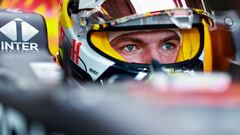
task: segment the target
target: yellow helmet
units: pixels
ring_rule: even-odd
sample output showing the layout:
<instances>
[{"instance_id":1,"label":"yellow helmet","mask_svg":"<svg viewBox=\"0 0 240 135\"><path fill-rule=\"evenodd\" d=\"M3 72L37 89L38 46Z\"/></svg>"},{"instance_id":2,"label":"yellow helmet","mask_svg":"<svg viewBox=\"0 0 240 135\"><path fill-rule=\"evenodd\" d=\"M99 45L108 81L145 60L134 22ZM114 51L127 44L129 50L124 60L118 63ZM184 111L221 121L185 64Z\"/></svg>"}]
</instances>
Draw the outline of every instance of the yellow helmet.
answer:
<instances>
[{"instance_id":1,"label":"yellow helmet","mask_svg":"<svg viewBox=\"0 0 240 135\"><path fill-rule=\"evenodd\" d=\"M153 71L162 71L171 74L181 72L188 73L201 70L208 71L212 70L211 40L208 27L214 27L215 20L211 10L205 0L114 0L63 0L62 4L60 22L60 38L59 43L60 51L59 60L63 59L65 50L69 50L66 55L70 60L74 75L78 77L95 81L112 80L116 80L128 77L132 77L138 80L144 79Z\"/></svg>"}]
</instances>

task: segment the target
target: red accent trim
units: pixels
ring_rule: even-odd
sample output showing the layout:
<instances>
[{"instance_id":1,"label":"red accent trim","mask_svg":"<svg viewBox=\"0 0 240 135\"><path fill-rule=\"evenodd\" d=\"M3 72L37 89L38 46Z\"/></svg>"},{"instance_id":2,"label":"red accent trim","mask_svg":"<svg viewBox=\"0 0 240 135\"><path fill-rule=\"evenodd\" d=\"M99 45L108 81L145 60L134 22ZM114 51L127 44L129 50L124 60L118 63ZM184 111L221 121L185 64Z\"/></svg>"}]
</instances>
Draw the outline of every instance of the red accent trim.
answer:
<instances>
[{"instance_id":1,"label":"red accent trim","mask_svg":"<svg viewBox=\"0 0 240 135\"><path fill-rule=\"evenodd\" d=\"M78 59L80 51L80 46L83 44L80 42L78 42L77 45L75 59L77 65L79 60L80 59Z\"/></svg>"},{"instance_id":2,"label":"red accent trim","mask_svg":"<svg viewBox=\"0 0 240 135\"><path fill-rule=\"evenodd\" d=\"M175 4L176 8L178 5L178 4L177 0L173 0Z\"/></svg>"},{"instance_id":3,"label":"red accent trim","mask_svg":"<svg viewBox=\"0 0 240 135\"><path fill-rule=\"evenodd\" d=\"M180 1L177 3L181 6L179 7L183 7L182 1L181 0L177 0Z\"/></svg>"},{"instance_id":4,"label":"red accent trim","mask_svg":"<svg viewBox=\"0 0 240 135\"><path fill-rule=\"evenodd\" d=\"M177 8L178 7L183 7L182 1L180 0L173 0Z\"/></svg>"},{"instance_id":5,"label":"red accent trim","mask_svg":"<svg viewBox=\"0 0 240 135\"><path fill-rule=\"evenodd\" d=\"M74 38L72 43L71 50L71 59L74 60L74 56L75 48L76 44L75 46L76 42L76 40Z\"/></svg>"},{"instance_id":6,"label":"red accent trim","mask_svg":"<svg viewBox=\"0 0 240 135\"><path fill-rule=\"evenodd\" d=\"M60 39L59 39L62 44L64 41L65 35L64 31L62 27L60 27Z\"/></svg>"}]
</instances>

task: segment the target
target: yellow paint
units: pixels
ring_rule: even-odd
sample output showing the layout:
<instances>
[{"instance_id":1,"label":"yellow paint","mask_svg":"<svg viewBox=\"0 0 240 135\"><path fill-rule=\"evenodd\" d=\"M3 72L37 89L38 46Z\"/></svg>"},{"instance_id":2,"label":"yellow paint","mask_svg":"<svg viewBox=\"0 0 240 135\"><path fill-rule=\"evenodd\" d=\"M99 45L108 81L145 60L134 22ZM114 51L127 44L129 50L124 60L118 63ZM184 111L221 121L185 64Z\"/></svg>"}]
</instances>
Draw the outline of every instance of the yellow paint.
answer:
<instances>
[{"instance_id":1,"label":"yellow paint","mask_svg":"<svg viewBox=\"0 0 240 135\"><path fill-rule=\"evenodd\" d=\"M71 23L71 19L68 14L67 10L68 2L70 0L64 0L63 3L61 10L61 18L60 22L62 27L67 28L72 28L73 26L72 21Z\"/></svg>"},{"instance_id":2,"label":"yellow paint","mask_svg":"<svg viewBox=\"0 0 240 135\"><path fill-rule=\"evenodd\" d=\"M200 48L200 35L198 30L196 29L198 28L192 28L194 29L190 29L180 30L181 36L181 49L180 47L179 53L177 58L177 62L181 62L187 60L189 60L195 57L197 54Z\"/></svg>"},{"instance_id":3,"label":"yellow paint","mask_svg":"<svg viewBox=\"0 0 240 135\"><path fill-rule=\"evenodd\" d=\"M208 29L207 25L205 21L203 21L204 27L204 71L207 72L212 72L213 68L212 55L212 49L211 38L210 33Z\"/></svg>"},{"instance_id":4,"label":"yellow paint","mask_svg":"<svg viewBox=\"0 0 240 135\"><path fill-rule=\"evenodd\" d=\"M123 61L127 61L125 59L112 48L109 42L106 32L95 32L91 34L91 37L90 37L93 44L95 46L100 50L106 54L107 54L112 57L119 60Z\"/></svg>"}]
</instances>

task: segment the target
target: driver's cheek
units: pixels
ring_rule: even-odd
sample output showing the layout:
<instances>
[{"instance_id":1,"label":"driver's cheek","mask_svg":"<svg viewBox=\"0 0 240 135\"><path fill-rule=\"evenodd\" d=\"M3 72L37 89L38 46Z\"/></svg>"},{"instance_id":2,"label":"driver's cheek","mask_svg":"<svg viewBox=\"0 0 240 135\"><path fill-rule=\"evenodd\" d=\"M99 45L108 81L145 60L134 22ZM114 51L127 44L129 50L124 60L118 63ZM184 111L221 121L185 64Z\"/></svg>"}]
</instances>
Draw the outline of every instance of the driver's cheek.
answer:
<instances>
[{"instance_id":1,"label":"driver's cheek","mask_svg":"<svg viewBox=\"0 0 240 135\"><path fill-rule=\"evenodd\" d=\"M158 59L157 59L159 63L164 64L171 64L176 62L176 59L178 55L178 51L177 50L173 50L169 51L165 50L166 51L160 51Z\"/></svg>"},{"instance_id":2,"label":"driver's cheek","mask_svg":"<svg viewBox=\"0 0 240 135\"><path fill-rule=\"evenodd\" d=\"M150 64L152 60L152 55L150 51L146 51L145 49L144 53L141 54L140 59L141 63L144 64Z\"/></svg>"},{"instance_id":3,"label":"driver's cheek","mask_svg":"<svg viewBox=\"0 0 240 135\"><path fill-rule=\"evenodd\" d=\"M132 60L132 62L136 63L145 64L150 64L152 59L152 58L150 53L146 51L144 51L144 52L140 54L135 56Z\"/></svg>"},{"instance_id":4,"label":"driver's cheek","mask_svg":"<svg viewBox=\"0 0 240 135\"><path fill-rule=\"evenodd\" d=\"M136 53L129 55L130 54L126 55L122 54L121 56L123 56L126 61L132 63L147 64L151 63L150 62L149 57L148 58L147 53L143 52L139 53L140 52Z\"/></svg>"}]
</instances>

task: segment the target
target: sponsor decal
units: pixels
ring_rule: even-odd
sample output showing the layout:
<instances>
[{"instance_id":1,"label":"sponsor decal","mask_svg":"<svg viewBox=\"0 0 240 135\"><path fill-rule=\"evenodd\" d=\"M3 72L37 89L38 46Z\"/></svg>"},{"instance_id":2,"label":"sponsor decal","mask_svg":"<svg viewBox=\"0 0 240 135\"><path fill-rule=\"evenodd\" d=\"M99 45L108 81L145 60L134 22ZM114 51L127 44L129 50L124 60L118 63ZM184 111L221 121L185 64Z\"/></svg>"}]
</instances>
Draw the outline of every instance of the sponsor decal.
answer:
<instances>
[{"instance_id":1,"label":"sponsor decal","mask_svg":"<svg viewBox=\"0 0 240 135\"><path fill-rule=\"evenodd\" d=\"M94 74L94 75L98 75L99 73L95 70L91 68L88 70Z\"/></svg>"},{"instance_id":2,"label":"sponsor decal","mask_svg":"<svg viewBox=\"0 0 240 135\"><path fill-rule=\"evenodd\" d=\"M38 45L37 43L33 42L29 42L29 40L39 33L39 30L38 30L30 24L23 20L19 18L17 18L13 20L4 25L0 28L0 33L4 35L4 36L8 38L8 40L3 41L3 39L0 43L0 51L3 52L39 52Z\"/></svg>"},{"instance_id":3,"label":"sponsor decal","mask_svg":"<svg viewBox=\"0 0 240 135\"><path fill-rule=\"evenodd\" d=\"M29 12L34 12L43 15L46 20L48 32L48 35L49 49L52 55L56 56L56 55L58 51L58 42L59 38L58 34L58 27L57 27L59 19L60 2L64 0L3 0L1 4L0 3L0 7L5 9L7 8L14 9L18 9Z\"/></svg>"},{"instance_id":4,"label":"sponsor decal","mask_svg":"<svg viewBox=\"0 0 240 135\"><path fill-rule=\"evenodd\" d=\"M72 45L71 48L71 52L70 56L71 54L71 58L77 65L79 62L80 48L82 44L82 43L78 41L77 43L76 39L73 39Z\"/></svg>"}]
</instances>

